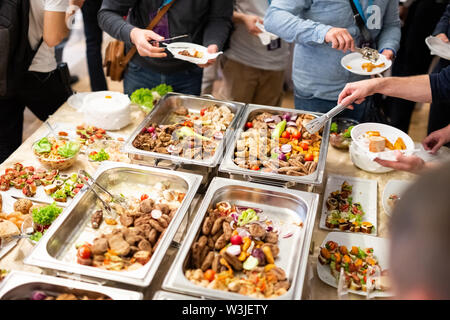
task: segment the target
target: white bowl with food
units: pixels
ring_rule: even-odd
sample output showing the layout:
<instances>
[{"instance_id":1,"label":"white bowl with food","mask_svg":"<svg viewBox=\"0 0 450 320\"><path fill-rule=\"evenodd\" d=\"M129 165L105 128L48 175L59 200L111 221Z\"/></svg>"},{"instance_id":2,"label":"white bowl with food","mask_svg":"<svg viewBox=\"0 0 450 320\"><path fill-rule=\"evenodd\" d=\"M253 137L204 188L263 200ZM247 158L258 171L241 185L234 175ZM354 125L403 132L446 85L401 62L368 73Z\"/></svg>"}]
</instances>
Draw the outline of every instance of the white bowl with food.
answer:
<instances>
[{"instance_id":1,"label":"white bowl with food","mask_svg":"<svg viewBox=\"0 0 450 320\"><path fill-rule=\"evenodd\" d=\"M210 60L216 58L224 52L210 53L208 52L208 48L194 43L184 42L173 42L166 46L167 50L174 56L174 58L189 62L196 64L206 64Z\"/></svg>"},{"instance_id":2,"label":"white bowl with food","mask_svg":"<svg viewBox=\"0 0 450 320\"><path fill-rule=\"evenodd\" d=\"M356 126L352 129L351 134L352 142L349 150L351 159L354 165L362 170L374 173L384 173L392 171L394 169L383 167L374 161L375 158L392 161L396 161L396 152L401 152L406 155L410 155L414 153L415 147L413 140L404 132L394 127L379 123L364 123Z\"/></svg>"},{"instance_id":3,"label":"white bowl with food","mask_svg":"<svg viewBox=\"0 0 450 320\"><path fill-rule=\"evenodd\" d=\"M88 94L83 100L83 106L81 110L84 114L85 122L90 125L107 130L119 130L127 126L131 121L131 109L130 107L131 103L130 98L126 95L118 92L106 91L101 91Z\"/></svg>"}]
</instances>

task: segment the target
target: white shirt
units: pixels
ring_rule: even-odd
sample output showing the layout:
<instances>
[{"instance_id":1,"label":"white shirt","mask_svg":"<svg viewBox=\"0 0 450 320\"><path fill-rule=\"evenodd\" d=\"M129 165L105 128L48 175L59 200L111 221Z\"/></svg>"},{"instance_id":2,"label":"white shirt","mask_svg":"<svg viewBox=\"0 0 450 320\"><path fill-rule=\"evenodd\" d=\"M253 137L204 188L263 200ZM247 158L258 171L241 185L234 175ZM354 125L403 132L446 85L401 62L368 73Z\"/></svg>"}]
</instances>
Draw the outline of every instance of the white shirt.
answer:
<instances>
[{"instance_id":1,"label":"white shirt","mask_svg":"<svg viewBox=\"0 0 450 320\"><path fill-rule=\"evenodd\" d=\"M33 49L36 49L43 36L44 20L44 11L61 12L65 12L69 5L69 0L30 0L29 30L28 35L30 44ZM55 70L57 66L54 48L51 48L43 41L31 64L29 71L44 72L46 73Z\"/></svg>"},{"instance_id":2,"label":"white shirt","mask_svg":"<svg viewBox=\"0 0 450 320\"><path fill-rule=\"evenodd\" d=\"M224 53L228 58L252 67L265 70L280 71L285 70L289 61L289 47L287 43L281 40L281 48L275 50L269 51L267 46L263 45L259 38L249 33L243 23L237 23L230 39L230 48ZM239 12L258 16L263 18L269 6L269 0L236 0L234 9Z\"/></svg>"}]
</instances>

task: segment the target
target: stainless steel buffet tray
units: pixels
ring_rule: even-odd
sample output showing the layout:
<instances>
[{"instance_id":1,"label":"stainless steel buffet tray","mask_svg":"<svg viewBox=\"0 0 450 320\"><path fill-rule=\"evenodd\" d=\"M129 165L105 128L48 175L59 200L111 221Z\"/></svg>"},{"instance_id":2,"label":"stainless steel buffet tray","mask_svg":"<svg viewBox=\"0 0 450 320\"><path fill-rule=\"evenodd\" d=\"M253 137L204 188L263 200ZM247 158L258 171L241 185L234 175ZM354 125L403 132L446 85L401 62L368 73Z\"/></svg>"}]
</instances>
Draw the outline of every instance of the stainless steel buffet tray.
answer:
<instances>
[{"instance_id":1,"label":"stainless steel buffet tray","mask_svg":"<svg viewBox=\"0 0 450 320\"><path fill-rule=\"evenodd\" d=\"M286 225L290 225L292 221L300 219L303 223L303 227L294 226L293 236L289 238L282 238L283 234L280 235L279 242L280 254L276 261L276 265L284 269L291 284L290 290L285 294L275 299L297 300L301 298L303 283L307 265L309 250L319 198L319 194L316 194L264 185L221 178L214 178L194 219L183 243L173 263L164 280L162 287L165 290L208 299L254 299L240 294L201 287L189 281L185 276L185 272L190 254L190 250L195 240L198 236L207 211L216 203L222 201L228 201L233 204L264 209L264 215L274 221L284 222Z\"/></svg>"},{"instance_id":2,"label":"stainless steel buffet tray","mask_svg":"<svg viewBox=\"0 0 450 320\"><path fill-rule=\"evenodd\" d=\"M236 144L240 137L241 133L245 131L245 124L252 119L258 114L266 112L276 115L280 115L287 112L294 114L310 114L317 117L321 115L320 113L309 112L305 111L266 106L258 105L247 105L241 116L241 120L239 124L233 139L227 146L227 151L218 171L229 174L233 178L240 177L248 181L257 182L279 186L293 187L298 184L316 186L322 185L327 156L329 141L331 121L328 121L323 130L318 164L315 172L306 176L291 176L282 174L251 170L242 168L234 163Z\"/></svg>"},{"instance_id":3,"label":"stainless steel buffet tray","mask_svg":"<svg viewBox=\"0 0 450 320\"><path fill-rule=\"evenodd\" d=\"M234 132L240 117L244 104L232 102L227 102L210 98L200 97L174 93L169 93L162 98L152 111L135 130L124 144L121 151L128 154L133 163L155 166L157 166L159 161L165 160L176 166L187 165L191 165L211 168L217 167L223 156L227 142L233 138ZM142 129L152 123L157 123L161 125L165 125L169 124L170 116L176 108L181 106L185 107L191 112L200 114L201 109L208 107L214 105L225 106L229 108L234 115L232 122L227 130L224 138L216 149L214 156L208 159L199 160L166 154L142 150L134 147L133 142Z\"/></svg>"},{"instance_id":4,"label":"stainless steel buffet tray","mask_svg":"<svg viewBox=\"0 0 450 320\"><path fill-rule=\"evenodd\" d=\"M162 291L164 290L160 290L156 292L152 299L153 300L201 300L197 297L195 297L179 294L170 292Z\"/></svg>"},{"instance_id":5,"label":"stainless steel buffet tray","mask_svg":"<svg viewBox=\"0 0 450 320\"><path fill-rule=\"evenodd\" d=\"M92 299L95 299L101 296L105 296L113 300L143 300L142 293L126 290L96 285L83 282L60 278L46 275L17 271L12 271L2 282L0 286L0 300L29 300L33 291L38 290L55 296L64 293L70 293L81 296L85 295Z\"/></svg>"},{"instance_id":6,"label":"stainless steel buffet tray","mask_svg":"<svg viewBox=\"0 0 450 320\"><path fill-rule=\"evenodd\" d=\"M181 189L186 195L178 211L166 230L157 248L153 254L149 262L139 269L132 271L111 271L89 266L83 266L68 258L68 251L73 250L81 234L89 228L91 214L96 206L96 199L93 192L90 188L71 203L68 207L49 229L38 243L30 256L23 261L28 264L65 273L69 276L76 275L89 278L100 279L104 282L123 283L140 287L147 287L152 280L191 203L201 182L201 177L197 175L129 164L109 162L104 162L95 173L94 179L102 185L108 188L124 183L128 186L135 186L140 190L146 186L151 186L161 181L168 181L173 188ZM146 192L142 190L137 196Z\"/></svg>"}]
</instances>

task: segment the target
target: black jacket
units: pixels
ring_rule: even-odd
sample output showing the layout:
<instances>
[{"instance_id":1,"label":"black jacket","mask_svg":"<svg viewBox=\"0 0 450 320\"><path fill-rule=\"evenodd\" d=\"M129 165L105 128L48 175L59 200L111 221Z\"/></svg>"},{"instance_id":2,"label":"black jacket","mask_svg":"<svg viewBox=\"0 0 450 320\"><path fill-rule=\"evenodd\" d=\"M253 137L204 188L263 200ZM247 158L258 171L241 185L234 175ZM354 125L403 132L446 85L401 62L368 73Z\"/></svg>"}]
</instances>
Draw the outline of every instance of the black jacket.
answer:
<instances>
[{"instance_id":1,"label":"black jacket","mask_svg":"<svg viewBox=\"0 0 450 320\"><path fill-rule=\"evenodd\" d=\"M176 0L168 12L169 29L171 37L184 34L189 34L189 38L180 39L180 41L197 43L206 46L216 43L221 51L228 38L232 26L233 0ZM125 42L127 50L131 47L130 32L135 26L144 29L150 24L150 15L161 7L163 0L104 0L98 15L99 24L102 29L113 37ZM168 51L168 58L143 58L137 53L132 61L141 66L160 73L168 73L186 70L195 67L195 65L181 60L174 59ZM127 21L123 19L128 16Z\"/></svg>"},{"instance_id":2,"label":"black jacket","mask_svg":"<svg viewBox=\"0 0 450 320\"><path fill-rule=\"evenodd\" d=\"M435 29L433 33L433 35L437 35L438 34L443 33L449 37L450 37L450 3L447 7L445 12L441 18Z\"/></svg>"}]
</instances>

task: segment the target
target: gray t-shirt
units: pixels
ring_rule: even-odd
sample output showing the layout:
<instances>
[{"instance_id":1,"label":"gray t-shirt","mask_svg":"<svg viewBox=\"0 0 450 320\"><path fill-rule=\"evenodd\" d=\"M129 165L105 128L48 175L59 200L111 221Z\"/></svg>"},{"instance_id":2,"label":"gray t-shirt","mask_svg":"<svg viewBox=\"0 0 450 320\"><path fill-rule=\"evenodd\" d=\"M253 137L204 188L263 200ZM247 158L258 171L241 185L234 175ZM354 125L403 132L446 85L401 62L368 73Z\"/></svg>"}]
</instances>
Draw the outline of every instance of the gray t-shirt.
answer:
<instances>
[{"instance_id":1,"label":"gray t-shirt","mask_svg":"<svg viewBox=\"0 0 450 320\"><path fill-rule=\"evenodd\" d=\"M249 66L261 69L278 71L285 70L289 61L289 44L281 40L281 48L270 51L267 46L263 45L259 38L249 33L246 27L243 23L235 23L235 29L231 37L229 49L225 52L225 56L231 59ZM269 6L269 0L235 0L235 11L258 16L263 19Z\"/></svg>"}]
</instances>

